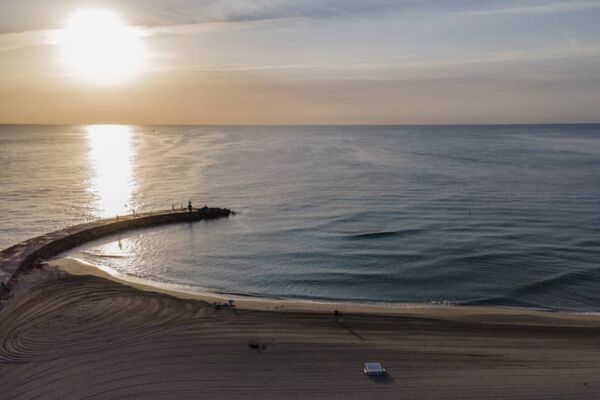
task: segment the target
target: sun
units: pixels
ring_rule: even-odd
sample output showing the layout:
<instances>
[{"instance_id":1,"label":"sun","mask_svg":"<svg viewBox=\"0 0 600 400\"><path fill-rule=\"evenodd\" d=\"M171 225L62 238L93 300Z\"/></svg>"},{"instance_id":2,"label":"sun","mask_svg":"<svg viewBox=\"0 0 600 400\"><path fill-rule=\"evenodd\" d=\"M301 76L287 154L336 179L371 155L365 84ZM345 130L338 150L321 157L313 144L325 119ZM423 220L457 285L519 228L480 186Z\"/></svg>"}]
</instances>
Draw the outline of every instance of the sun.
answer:
<instances>
[{"instance_id":1,"label":"sun","mask_svg":"<svg viewBox=\"0 0 600 400\"><path fill-rule=\"evenodd\" d=\"M117 84L129 81L138 76L144 61L144 49L140 30L126 24L118 13L110 10L92 9L75 12L67 18L65 29L60 33L61 59L71 75L90 84L99 85L108 85Z\"/></svg>"}]
</instances>

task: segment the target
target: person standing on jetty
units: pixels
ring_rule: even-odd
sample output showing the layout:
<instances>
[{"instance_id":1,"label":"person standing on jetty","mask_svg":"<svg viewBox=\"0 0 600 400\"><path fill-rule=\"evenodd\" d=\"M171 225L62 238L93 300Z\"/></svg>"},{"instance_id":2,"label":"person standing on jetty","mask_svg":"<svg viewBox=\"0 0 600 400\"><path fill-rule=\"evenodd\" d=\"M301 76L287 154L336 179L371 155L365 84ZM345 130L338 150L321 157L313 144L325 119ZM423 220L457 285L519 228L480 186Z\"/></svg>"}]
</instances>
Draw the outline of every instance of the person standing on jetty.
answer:
<instances>
[{"instance_id":1,"label":"person standing on jetty","mask_svg":"<svg viewBox=\"0 0 600 400\"><path fill-rule=\"evenodd\" d=\"M188 203L188 210L191 214L192 210L192 204L190 200Z\"/></svg>"}]
</instances>

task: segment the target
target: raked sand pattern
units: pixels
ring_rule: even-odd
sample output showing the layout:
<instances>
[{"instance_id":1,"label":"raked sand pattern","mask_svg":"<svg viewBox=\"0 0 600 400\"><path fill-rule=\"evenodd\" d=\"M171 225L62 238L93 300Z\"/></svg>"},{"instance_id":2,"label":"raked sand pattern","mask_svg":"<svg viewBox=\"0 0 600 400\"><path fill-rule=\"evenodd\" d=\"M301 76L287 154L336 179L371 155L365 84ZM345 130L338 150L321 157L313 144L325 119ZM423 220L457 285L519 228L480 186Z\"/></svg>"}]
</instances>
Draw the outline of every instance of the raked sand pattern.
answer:
<instances>
[{"instance_id":1,"label":"raked sand pattern","mask_svg":"<svg viewBox=\"0 0 600 400\"><path fill-rule=\"evenodd\" d=\"M20 276L0 314L0 400L49 399L316 399L597 399L600 394L600 348L597 343L600 321L597 317L554 313L523 314L489 310L464 315L451 308L440 319L426 310L403 316L370 316L348 313L341 320L328 313L281 313L231 309L217 309L205 303L140 290L97 277L68 275L57 270L45 268ZM381 361L389 372L389 377L379 380L370 379L362 373L363 361ZM264 350L251 349L248 344L265 344Z\"/></svg>"}]
</instances>

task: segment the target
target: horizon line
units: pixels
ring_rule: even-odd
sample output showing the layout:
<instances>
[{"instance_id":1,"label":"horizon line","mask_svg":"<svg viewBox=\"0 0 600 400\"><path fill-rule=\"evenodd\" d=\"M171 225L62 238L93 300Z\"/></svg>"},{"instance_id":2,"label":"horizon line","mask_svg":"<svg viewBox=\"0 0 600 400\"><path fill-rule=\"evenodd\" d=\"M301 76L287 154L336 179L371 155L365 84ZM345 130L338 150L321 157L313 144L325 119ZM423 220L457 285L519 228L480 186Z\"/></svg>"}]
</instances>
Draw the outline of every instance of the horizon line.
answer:
<instances>
[{"instance_id":1,"label":"horizon line","mask_svg":"<svg viewBox=\"0 0 600 400\"><path fill-rule=\"evenodd\" d=\"M9 126L79 126L110 125L133 126L162 127L183 127L187 126L204 127L324 127L328 126L335 127L337 126L342 127L377 126L387 127L400 126L529 126L552 125L600 125L600 121L596 122L516 122L484 123L359 123L355 124L341 123L301 124L220 124L194 123L179 123L149 124L112 122L70 123L6 123L0 122L0 127Z\"/></svg>"}]
</instances>

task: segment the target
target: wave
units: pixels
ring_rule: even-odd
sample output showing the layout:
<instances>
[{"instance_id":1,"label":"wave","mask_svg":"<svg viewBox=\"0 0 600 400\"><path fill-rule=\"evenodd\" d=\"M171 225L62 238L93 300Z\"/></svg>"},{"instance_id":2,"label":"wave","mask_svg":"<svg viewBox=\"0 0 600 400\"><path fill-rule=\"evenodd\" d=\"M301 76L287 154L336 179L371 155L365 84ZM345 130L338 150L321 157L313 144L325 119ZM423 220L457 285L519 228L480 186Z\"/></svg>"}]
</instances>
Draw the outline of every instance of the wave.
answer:
<instances>
[{"instance_id":1,"label":"wave","mask_svg":"<svg viewBox=\"0 0 600 400\"><path fill-rule=\"evenodd\" d=\"M574 242L573 244L575 247L584 248L592 247L595 248L600 247L600 240L596 239L582 239Z\"/></svg>"},{"instance_id":2,"label":"wave","mask_svg":"<svg viewBox=\"0 0 600 400\"><path fill-rule=\"evenodd\" d=\"M373 239L389 237L401 237L413 235L423 232L423 229L406 229L402 230L388 231L374 232L364 233L347 236L348 239Z\"/></svg>"},{"instance_id":3,"label":"wave","mask_svg":"<svg viewBox=\"0 0 600 400\"><path fill-rule=\"evenodd\" d=\"M545 307L533 302L528 302L513 298L501 296L493 297L464 301L456 303L459 305L466 306L482 306L505 307L523 308L530 309L538 310L555 311L553 308Z\"/></svg>"},{"instance_id":4,"label":"wave","mask_svg":"<svg viewBox=\"0 0 600 400\"><path fill-rule=\"evenodd\" d=\"M547 290L554 289L557 287L568 285L578 285L582 284L593 285L600 283L600 276L596 275L600 272L600 268L587 269L589 270L565 272L555 276L543 279L521 286L514 290L514 294L531 293L540 293Z\"/></svg>"}]
</instances>

